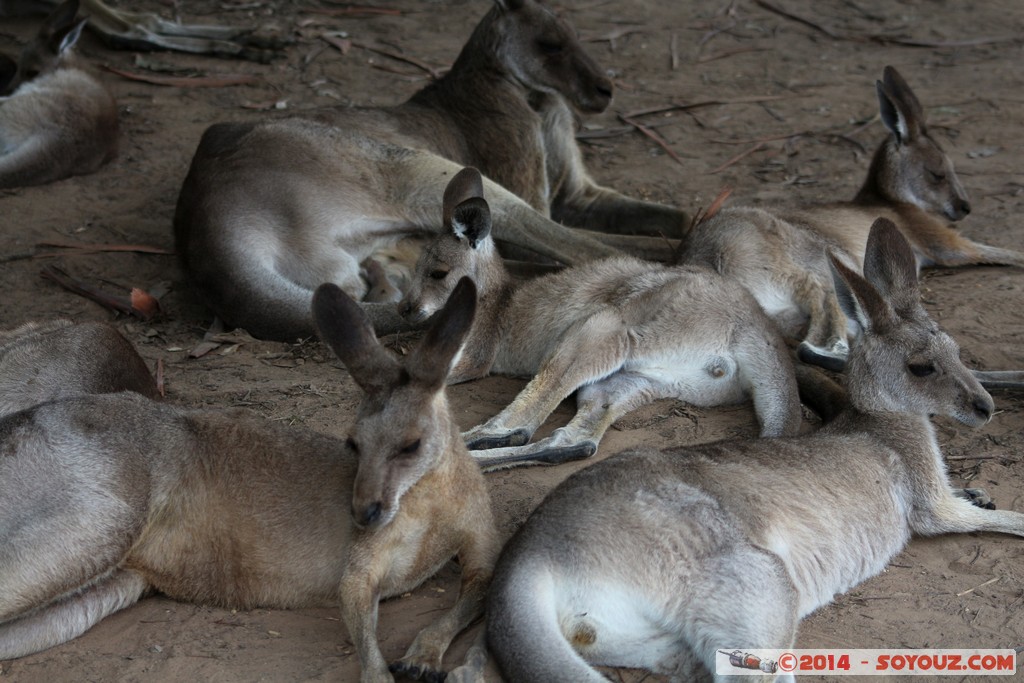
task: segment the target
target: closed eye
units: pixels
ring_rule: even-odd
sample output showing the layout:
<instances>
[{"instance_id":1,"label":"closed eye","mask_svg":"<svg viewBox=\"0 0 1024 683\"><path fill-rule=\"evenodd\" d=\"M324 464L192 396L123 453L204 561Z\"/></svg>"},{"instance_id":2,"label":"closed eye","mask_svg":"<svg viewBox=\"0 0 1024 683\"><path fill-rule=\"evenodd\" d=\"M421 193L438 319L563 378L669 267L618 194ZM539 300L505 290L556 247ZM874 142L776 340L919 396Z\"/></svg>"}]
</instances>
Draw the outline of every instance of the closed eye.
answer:
<instances>
[{"instance_id":1,"label":"closed eye","mask_svg":"<svg viewBox=\"0 0 1024 683\"><path fill-rule=\"evenodd\" d=\"M945 180L946 178L945 174L932 171L928 171L929 176L932 181L937 183Z\"/></svg>"},{"instance_id":2,"label":"closed eye","mask_svg":"<svg viewBox=\"0 0 1024 683\"><path fill-rule=\"evenodd\" d=\"M429 273L429 278L436 280L442 280L446 278L448 274L448 271L440 270L435 270Z\"/></svg>"},{"instance_id":3,"label":"closed eye","mask_svg":"<svg viewBox=\"0 0 1024 683\"><path fill-rule=\"evenodd\" d=\"M419 450L421 445L421 441L422 440L418 439L410 443L400 449L398 455L401 456L410 456L416 454Z\"/></svg>"},{"instance_id":4,"label":"closed eye","mask_svg":"<svg viewBox=\"0 0 1024 683\"><path fill-rule=\"evenodd\" d=\"M908 369L914 376L921 377L928 377L936 372L935 366L930 362L926 363L912 363L908 364Z\"/></svg>"},{"instance_id":5,"label":"closed eye","mask_svg":"<svg viewBox=\"0 0 1024 683\"><path fill-rule=\"evenodd\" d=\"M564 50L564 46L562 43L545 41L538 41L538 47L542 53L549 56L555 56L561 54Z\"/></svg>"}]
</instances>

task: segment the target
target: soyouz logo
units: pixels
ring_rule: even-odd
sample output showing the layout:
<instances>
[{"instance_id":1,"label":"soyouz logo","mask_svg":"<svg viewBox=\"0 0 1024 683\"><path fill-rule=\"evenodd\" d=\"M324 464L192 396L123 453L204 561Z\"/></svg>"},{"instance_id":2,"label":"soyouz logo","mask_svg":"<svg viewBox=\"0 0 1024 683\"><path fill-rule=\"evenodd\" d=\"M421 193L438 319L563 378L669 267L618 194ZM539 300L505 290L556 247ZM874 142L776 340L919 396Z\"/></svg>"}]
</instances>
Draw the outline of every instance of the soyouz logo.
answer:
<instances>
[{"instance_id":1,"label":"soyouz logo","mask_svg":"<svg viewBox=\"0 0 1024 683\"><path fill-rule=\"evenodd\" d=\"M922 676L959 675L1013 675L1016 671L1016 651L1012 649L947 649L925 650L902 649L898 650L864 649L802 649L798 650L721 648L717 652L715 674L720 675L761 675L772 676L780 673L846 675L918 675Z\"/></svg>"}]
</instances>

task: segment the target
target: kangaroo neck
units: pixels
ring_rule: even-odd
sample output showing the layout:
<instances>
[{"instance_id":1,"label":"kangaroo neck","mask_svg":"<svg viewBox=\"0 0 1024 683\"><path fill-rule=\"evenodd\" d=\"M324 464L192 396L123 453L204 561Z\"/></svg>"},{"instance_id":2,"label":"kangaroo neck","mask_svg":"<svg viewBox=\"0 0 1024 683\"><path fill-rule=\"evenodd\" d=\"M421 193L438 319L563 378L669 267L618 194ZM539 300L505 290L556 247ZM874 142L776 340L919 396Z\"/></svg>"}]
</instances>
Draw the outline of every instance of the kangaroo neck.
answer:
<instances>
[{"instance_id":1,"label":"kangaroo neck","mask_svg":"<svg viewBox=\"0 0 1024 683\"><path fill-rule=\"evenodd\" d=\"M414 95L407 104L440 112L461 142L461 151L452 160L467 166L471 165L518 196L532 198L537 192L536 184L541 181L538 169L542 169L544 160L542 118L530 105L528 91L494 54L493 46L497 41L496 37L486 35L488 27L481 24L474 33L447 74Z\"/></svg>"},{"instance_id":2,"label":"kangaroo neck","mask_svg":"<svg viewBox=\"0 0 1024 683\"><path fill-rule=\"evenodd\" d=\"M890 157L893 153L892 146L896 144L895 139L891 134L879 145L874 154L865 179L861 187L850 203L861 206L893 205L901 203L886 188L884 180Z\"/></svg>"}]
</instances>

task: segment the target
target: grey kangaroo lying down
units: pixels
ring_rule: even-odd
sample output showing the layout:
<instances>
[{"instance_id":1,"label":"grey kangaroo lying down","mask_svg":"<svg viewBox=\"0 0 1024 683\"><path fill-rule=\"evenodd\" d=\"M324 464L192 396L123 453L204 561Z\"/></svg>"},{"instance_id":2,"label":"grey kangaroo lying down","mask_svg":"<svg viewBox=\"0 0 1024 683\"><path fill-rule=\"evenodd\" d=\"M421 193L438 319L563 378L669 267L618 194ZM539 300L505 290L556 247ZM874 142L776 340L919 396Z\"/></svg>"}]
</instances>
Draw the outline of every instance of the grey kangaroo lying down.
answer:
<instances>
[{"instance_id":1,"label":"grey kangaroo lying down","mask_svg":"<svg viewBox=\"0 0 1024 683\"><path fill-rule=\"evenodd\" d=\"M322 334L366 394L347 441L268 422L246 412L185 410L152 401L132 392L72 397L48 402L0 419L0 660L19 657L65 642L154 590L183 601L240 608L337 605L362 664L362 683L393 681L376 641L377 600L412 589L457 554L463 572L460 595L452 609L422 631L393 670L439 681L442 657L454 636L480 614L498 545L484 479L463 445L445 399L445 378L471 324L475 307L475 288L466 282L434 321L422 343L402 363L377 343L371 325L356 303L331 284L317 290L312 307Z\"/></svg>"},{"instance_id":2,"label":"grey kangaroo lying down","mask_svg":"<svg viewBox=\"0 0 1024 683\"><path fill-rule=\"evenodd\" d=\"M497 566L488 605L488 645L508 682L576 683L606 681L590 665L645 667L680 683L710 676L718 648L792 648L800 619L882 570L913 536L990 531L1024 536L1024 513L980 509L952 490L929 414L948 415L971 427L985 424L993 414L993 401L959 360L957 344L937 327L920 305L913 249L893 224L880 218L870 231L862 276L830 254L838 300L856 328L847 368L848 408L816 433L792 438L725 442L663 451L634 448L572 475L543 501L505 548Z\"/></svg>"},{"instance_id":3,"label":"grey kangaroo lying down","mask_svg":"<svg viewBox=\"0 0 1024 683\"><path fill-rule=\"evenodd\" d=\"M480 308L466 345L452 372L450 381L465 381L495 372L533 378L502 413L463 435L475 456L487 470L522 464L553 464L594 455L605 431L622 415L653 400L671 397L705 407L753 399L763 436L793 435L801 425L801 410L789 352L776 328L746 290L708 269L690 266L669 267L628 257L602 259L520 283L512 281L491 237L491 215L479 171L468 167L453 178L443 197L446 231L425 245L401 310L414 322L425 320L442 306L463 276L472 279L480 290ZM572 421L548 438L524 446L559 403L577 391L577 412Z\"/></svg>"},{"instance_id":4,"label":"grey kangaroo lying down","mask_svg":"<svg viewBox=\"0 0 1024 683\"><path fill-rule=\"evenodd\" d=\"M476 165L486 177L496 239L565 264L618 254L621 247L643 257L668 258L670 249L662 237L586 233L564 226L678 237L688 222L680 210L630 198L596 184L586 171L575 138L575 112L602 112L610 102L613 84L584 50L573 29L537 0L494 0L494 6L481 20L448 73L398 106L387 108L338 108L305 117L246 124L218 124L205 131L179 196L175 218L176 246L190 283L217 316L262 338L293 339L313 332L307 303L316 285L332 281L358 300L378 291L367 278L367 260L378 261L396 286L388 289L396 302L404 291L422 241L441 229L436 200L461 166ZM388 302L364 302L379 334L410 327Z\"/></svg>"},{"instance_id":5,"label":"grey kangaroo lying down","mask_svg":"<svg viewBox=\"0 0 1024 683\"><path fill-rule=\"evenodd\" d=\"M853 200L795 209L726 208L694 229L689 236L683 262L705 264L742 283L790 338L799 338L806 325L799 356L805 361L840 370L848 353L847 324L832 284L826 252L830 250L849 267L859 271L871 224L879 215L892 220L911 245L918 266L957 266L977 264L1024 265L1024 252L979 244L961 235L951 224L970 213L970 204L951 161L927 129L924 111L912 90L894 68L886 66L882 81L876 82L881 118L890 133L875 152L864 183Z\"/></svg>"},{"instance_id":6,"label":"grey kangaroo lying down","mask_svg":"<svg viewBox=\"0 0 1024 683\"><path fill-rule=\"evenodd\" d=\"M116 152L118 132L118 112L114 98L102 83L87 70L76 55L74 48L87 19L75 20L79 0L67 0L54 9L41 26L36 36L25 46L17 62L0 54L0 189L43 184L75 175L91 173L113 158Z\"/></svg>"},{"instance_id":7,"label":"grey kangaroo lying down","mask_svg":"<svg viewBox=\"0 0 1024 683\"><path fill-rule=\"evenodd\" d=\"M68 320L60 319L38 323L28 323L8 331L0 331L0 417L47 401L75 395L133 391L152 398L158 398L156 382L132 345L114 327L101 323L74 323Z\"/></svg>"}]
</instances>

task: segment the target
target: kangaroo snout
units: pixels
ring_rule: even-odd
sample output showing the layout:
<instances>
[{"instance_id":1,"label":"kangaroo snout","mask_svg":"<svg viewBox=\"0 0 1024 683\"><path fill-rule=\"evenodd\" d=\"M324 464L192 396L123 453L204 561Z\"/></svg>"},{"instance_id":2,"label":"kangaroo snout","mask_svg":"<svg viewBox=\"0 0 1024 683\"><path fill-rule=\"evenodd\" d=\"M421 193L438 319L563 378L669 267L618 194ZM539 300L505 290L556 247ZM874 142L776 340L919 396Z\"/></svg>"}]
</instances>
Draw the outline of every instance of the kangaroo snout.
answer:
<instances>
[{"instance_id":1,"label":"kangaroo snout","mask_svg":"<svg viewBox=\"0 0 1024 683\"><path fill-rule=\"evenodd\" d=\"M423 306L405 297L398 305L400 315L407 320L413 323L421 322L427 319L430 315Z\"/></svg>"},{"instance_id":2,"label":"kangaroo snout","mask_svg":"<svg viewBox=\"0 0 1024 683\"><path fill-rule=\"evenodd\" d=\"M953 221L959 221L971 213L971 203L965 198L957 198L953 200L946 216Z\"/></svg>"},{"instance_id":3,"label":"kangaroo snout","mask_svg":"<svg viewBox=\"0 0 1024 683\"><path fill-rule=\"evenodd\" d=\"M375 501L369 504L359 507L354 503L352 512L355 523L362 528L370 528L379 525L383 517L383 505L381 501Z\"/></svg>"},{"instance_id":4,"label":"kangaroo snout","mask_svg":"<svg viewBox=\"0 0 1024 683\"><path fill-rule=\"evenodd\" d=\"M984 393L975 396L972 401L972 407L976 416L981 420L981 424L987 423L991 418L994 412L994 401L988 393Z\"/></svg>"}]
</instances>

